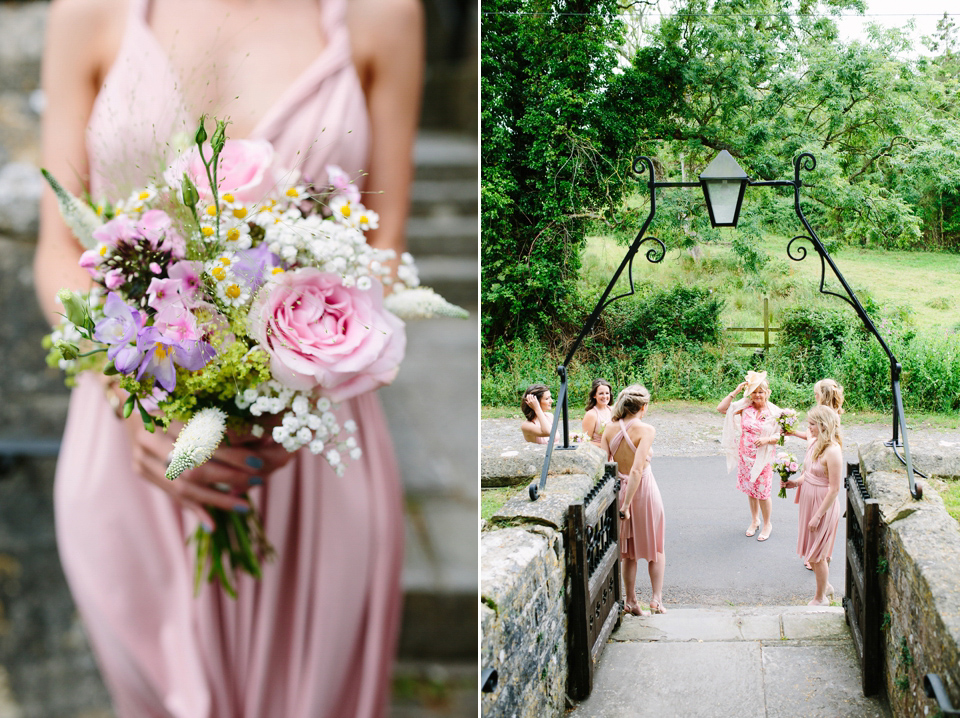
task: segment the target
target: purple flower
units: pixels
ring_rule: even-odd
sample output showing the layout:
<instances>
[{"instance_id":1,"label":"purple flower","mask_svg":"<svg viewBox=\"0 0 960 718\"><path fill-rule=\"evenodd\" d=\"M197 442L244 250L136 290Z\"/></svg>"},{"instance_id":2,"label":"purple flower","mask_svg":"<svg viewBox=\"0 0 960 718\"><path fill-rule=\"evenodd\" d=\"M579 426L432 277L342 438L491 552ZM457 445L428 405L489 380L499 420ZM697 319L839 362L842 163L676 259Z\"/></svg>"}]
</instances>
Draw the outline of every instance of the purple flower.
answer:
<instances>
[{"instance_id":1,"label":"purple flower","mask_svg":"<svg viewBox=\"0 0 960 718\"><path fill-rule=\"evenodd\" d=\"M136 347L144 354L137 377L138 381L146 374L152 375L164 390L173 391L176 385L176 373L175 364L191 371L199 370L209 362L215 354L214 350L207 342L196 340L179 340L170 335L165 335L156 325L144 329L140 332Z\"/></svg>"},{"instance_id":2,"label":"purple flower","mask_svg":"<svg viewBox=\"0 0 960 718\"><path fill-rule=\"evenodd\" d=\"M271 252L265 243L262 243L255 248L237 251L233 269L234 276L254 292L264 283L267 270L279 266L280 262L279 257Z\"/></svg>"},{"instance_id":3,"label":"purple flower","mask_svg":"<svg viewBox=\"0 0 960 718\"><path fill-rule=\"evenodd\" d=\"M131 372L140 362L142 354L132 342L137 338L137 333L142 324L143 319L141 314L127 305L117 294L109 292L104 307L104 317L95 324L94 338L98 341L111 345L107 352L108 358L112 360L118 371L125 374Z\"/></svg>"}]
</instances>

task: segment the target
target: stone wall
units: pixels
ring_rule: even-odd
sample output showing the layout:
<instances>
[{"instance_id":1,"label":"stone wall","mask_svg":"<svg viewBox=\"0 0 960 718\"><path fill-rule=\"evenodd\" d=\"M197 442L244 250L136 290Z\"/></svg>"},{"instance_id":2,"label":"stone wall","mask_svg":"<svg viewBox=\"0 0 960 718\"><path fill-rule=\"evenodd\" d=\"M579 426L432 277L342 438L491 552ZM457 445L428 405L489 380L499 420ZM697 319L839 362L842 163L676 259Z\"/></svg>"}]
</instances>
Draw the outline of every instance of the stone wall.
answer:
<instances>
[{"instance_id":1,"label":"stone wall","mask_svg":"<svg viewBox=\"0 0 960 718\"><path fill-rule=\"evenodd\" d=\"M568 505L583 498L603 472L604 456L599 449L589 444L572 451L555 451L546 488L535 503L526 494L512 499L485 524L481 536L481 670L492 668L499 671L496 691L482 694L481 706L483 718L558 718L566 712L567 652L566 598L569 594L565 566L564 530ZM546 446L524 443L518 433L517 446L483 448L480 456L483 486L523 485L543 466Z\"/></svg>"},{"instance_id":2,"label":"stone wall","mask_svg":"<svg viewBox=\"0 0 960 718\"><path fill-rule=\"evenodd\" d=\"M960 479L960 439L950 446L945 442L911 443L911 457L915 467L929 476L929 480L917 479L924 487L923 499L916 501L910 496L906 472L891 450L878 441L860 447L861 473L865 478L871 498L879 500L883 527L880 540L881 591L883 595L886 627L884 631L885 687L894 715L900 718L918 718L938 715L937 703L924 695L923 678L926 673L939 674L955 707L960 706L960 526L946 511L940 498L930 486Z\"/></svg>"}]
</instances>

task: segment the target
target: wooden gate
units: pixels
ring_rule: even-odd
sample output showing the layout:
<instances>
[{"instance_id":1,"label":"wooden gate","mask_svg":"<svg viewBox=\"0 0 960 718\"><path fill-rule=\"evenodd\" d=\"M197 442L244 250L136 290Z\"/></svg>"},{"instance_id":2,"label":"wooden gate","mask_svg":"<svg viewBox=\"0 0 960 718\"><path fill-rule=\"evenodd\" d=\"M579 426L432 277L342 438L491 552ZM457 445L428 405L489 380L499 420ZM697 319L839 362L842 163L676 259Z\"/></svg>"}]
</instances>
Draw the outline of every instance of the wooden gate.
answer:
<instances>
[{"instance_id":1,"label":"wooden gate","mask_svg":"<svg viewBox=\"0 0 960 718\"><path fill-rule=\"evenodd\" d=\"M856 649L861 661L863 696L875 695L881 685L883 665L883 654L881 620L882 606L879 588L878 565L879 531L880 527L878 502L870 498L857 463L848 463L847 478L845 595L843 601L846 619L852 633Z\"/></svg>"},{"instance_id":2,"label":"wooden gate","mask_svg":"<svg viewBox=\"0 0 960 718\"><path fill-rule=\"evenodd\" d=\"M566 555L569 586L567 611L568 623L568 695L575 700L584 700L591 692L597 663L608 638L620 622L620 592L618 493L619 485L615 463L607 463L603 474L583 500L569 505L566 535L567 548Z\"/></svg>"}]
</instances>

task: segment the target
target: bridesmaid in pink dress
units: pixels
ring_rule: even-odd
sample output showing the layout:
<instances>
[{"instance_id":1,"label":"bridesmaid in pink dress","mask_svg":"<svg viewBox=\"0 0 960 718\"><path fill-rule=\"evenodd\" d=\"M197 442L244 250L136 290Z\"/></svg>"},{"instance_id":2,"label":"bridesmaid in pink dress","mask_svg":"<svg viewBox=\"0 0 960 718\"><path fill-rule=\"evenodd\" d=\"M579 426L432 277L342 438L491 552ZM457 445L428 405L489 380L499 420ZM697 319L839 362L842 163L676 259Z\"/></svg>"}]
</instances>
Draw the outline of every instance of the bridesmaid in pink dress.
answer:
<instances>
[{"instance_id":1,"label":"bridesmaid in pink dress","mask_svg":"<svg viewBox=\"0 0 960 718\"><path fill-rule=\"evenodd\" d=\"M816 594L809 606L829 605L828 597L835 593L829 582L829 565L843 508L839 496L843 481L843 458L839 415L831 407L821 405L811 409L807 416L809 444L803 463L804 469L802 477L795 481L784 482L787 488L798 488L795 502L799 504L799 528L797 553L808 558L816 579Z\"/></svg>"},{"instance_id":2,"label":"bridesmaid in pink dress","mask_svg":"<svg viewBox=\"0 0 960 718\"><path fill-rule=\"evenodd\" d=\"M529 386L523 397L521 407L526 419L521 425L521 430L525 440L531 443L545 444L549 443L549 436L554 418L553 413L549 412L553 403L551 390L545 384L534 384Z\"/></svg>"},{"instance_id":3,"label":"bridesmaid in pink dress","mask_svg":"<svg viewBox=\"0 0 960 718\"><path fill-rule=\"evenodd\" d=\"M611 420L612 411L610 405L612 397L612 386L605 379L599 378L593 381L586 408L586 412L582 422L582 430L587 439L596 446L600 446L602 434L606 424Z\"/></svg>"},{"instance_id":4,"label":"bridesmaid in pink dress","mask_svg":"<svg viewBox=\"0 0 960 718\"><path fill-rule=\"evenodd\" d=\"M601 438L601 448L607 453L609 460L617 462L620 481L620 544L625 593L625 611L634 615L650 615L637 604L636 581L638 560L648 561L648 572L652 587L651 610L656 613L666 613L662 599L662 591L665 568L665 523L662 499L650 465L655 428L642 421L650 404L650 394L644 386L636 384L627 387L618 395L611 422L607 425Z\"/></svg>"},{"instance_id":5,"label":"bridesmaid in pink dress","mask_svg":"<svg viewBox=\"0 0 960 718\"><path fill-rule=\"evenodd\" d=\"M219 450L213 461L170 482L162 477L172 436L147 434L138 421L117 419L100 378L85 376L73 393L55 485L57 535L62 563L119 718L358 718L384 715L399 618L403 527L400 482L378 397L368 394L342 404L339 420L355 419L364 453L340 478L319 458L308 453L288 454L270 440L239 436L232 447ZM193 135L200 112L231 118L229 137L265 138L275 144L278 167L296 167L305 177L323 185L326 163L337 163L353 176L368 171L365 202L381 215L381 227L370 243L402 250L422 68L422 16L416 0L249 0L59 0L51 5L43 78L48 104L44 117L44 163L72 192L115 197L150 178L168 160L160 155L179 134ZM204 517L203 504L244 512L248 507L214 488L219 482L250 488L278 558L265 566L261 582L241 575L235 602L214 585L193 596L193 549L184 542ZM39 299L51 322L56 320L55 292L62 286L87 289L90 280L77 264L81 249L60 220L49 192L42 202L42 225L35 265Z\"/></svg>"}]
</instances>

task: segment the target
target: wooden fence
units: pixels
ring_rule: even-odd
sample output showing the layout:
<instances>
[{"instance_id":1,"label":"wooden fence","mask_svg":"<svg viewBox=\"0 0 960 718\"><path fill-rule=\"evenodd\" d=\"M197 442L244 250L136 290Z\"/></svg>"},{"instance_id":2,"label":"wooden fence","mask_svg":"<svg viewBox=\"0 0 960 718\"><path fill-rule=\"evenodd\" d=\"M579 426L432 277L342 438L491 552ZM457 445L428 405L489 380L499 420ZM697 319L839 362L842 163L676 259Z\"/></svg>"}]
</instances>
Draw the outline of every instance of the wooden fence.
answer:
<instances>
[{"instance_id":1,"label":"wooden fence","mask_svg":"<svg viewBox=\"0 0 960 718\"><path fill-rule=\"evenodd\" d=\"M738 346L752 348L761 348L764 352L772 345L770 333L780 332L781 328L770 326L769 302L769 298L764 298L763 303L763 327L730 327L725 330L729 332L759 332L763 333L763 343L738 343Z\"/></svg>"}]
</instances>

